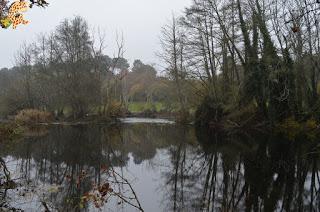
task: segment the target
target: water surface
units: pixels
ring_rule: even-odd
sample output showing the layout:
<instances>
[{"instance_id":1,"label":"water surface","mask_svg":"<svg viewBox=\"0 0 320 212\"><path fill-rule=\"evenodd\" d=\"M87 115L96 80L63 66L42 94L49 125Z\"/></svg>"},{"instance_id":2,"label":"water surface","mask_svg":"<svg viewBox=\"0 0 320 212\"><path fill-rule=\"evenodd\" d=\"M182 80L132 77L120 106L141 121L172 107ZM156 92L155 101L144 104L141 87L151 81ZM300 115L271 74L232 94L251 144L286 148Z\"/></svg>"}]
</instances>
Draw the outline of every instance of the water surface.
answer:
<instances>
[{"instance_id":1,"label":"water surface","mask_svg":"<svg viewBox=\"0 0 320 212\"><path fill-rule=\"evenodd\" d=\"M258 210L271 211L319 211L319 181L318 154L314 153L318 143L305 139L291 141L280 136L256 135L230 136L213 133L209 134L197 131L192 127L180 127L168 121L143 119L139 120L127 119L119 126L90 125L86 126L54 126L47 129L40 129L29 137L22 140L0 144L0 157L5 160L17 187L9 190L0 189L0 204L28 211L44 211L46 206L52 211L138 211L142 209L146 211L254 211ZM101 197L102 185L108 186L105 196ZM100 199L94 201L93 195L97 195Z\"/></svg>"},{"instance_id":2,"label":"water surface","mask_svg":"<svg viewBox=\"0 0 320 212\"><path fill-rule=\"evenodd\" d=\"M176 122L165 119L153 118L155 119L149 118L138 118L132 117L134 118L123 118L119 120L123 123L132 124L146 123L145 124L149 123L152 124L173 124Z\"/></svg>"}]
</instances>

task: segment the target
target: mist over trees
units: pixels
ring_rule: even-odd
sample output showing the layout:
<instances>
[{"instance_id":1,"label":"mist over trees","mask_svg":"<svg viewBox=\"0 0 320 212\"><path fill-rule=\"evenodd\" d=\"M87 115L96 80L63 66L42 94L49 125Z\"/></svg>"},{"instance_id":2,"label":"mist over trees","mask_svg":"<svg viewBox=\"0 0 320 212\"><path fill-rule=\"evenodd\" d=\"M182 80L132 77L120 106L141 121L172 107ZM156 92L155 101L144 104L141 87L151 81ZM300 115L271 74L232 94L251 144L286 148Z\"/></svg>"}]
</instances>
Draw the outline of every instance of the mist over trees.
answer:
<instances>
[{"instance_id":1,"label":"mist over trees","mask_svg":"<svg viewBox=\"0 0 320 212\"><path fill-rule=\"evenodd\" d=\"M1 115L14 114L21 109L34 108L51 112L57 117L66 115L78 118L93 114L109 116L119 116L127 113L134 102L143 102L151 105L147 110L174 112L178 121L188 123L194 119L201 125L223 122L236 126L243 126L249 124L273 125L289 118L299 121L311 119L317 120L319 116L319 53L320 49L319 30L319 3L312 0L269 1L265 0L252 0L248 1L236 0L221 1L213 0L193 0L191 6L187 8L181 17L173 16L161 30L161 50L157 53L164 66L164 71L155 69L152 65L145 64L140 60L135 60L131 65L124 56L125 48L123 39L118 39L116 53L112 57L104 54L106 47L105 34L91 29L86 21L80 17L65 20L51 33L40 35L34 43L25 43L16 55L16 66L9 70L5 68L0 71L1 89Z\"/></svg>"},{"instance_id":2,"label":"mist over trees","mask_svg":"<svg viewBox=\"0 0 320 212\"><path fill-rule=\"evenodd\" d=\"M106 46L104 33L98 30L92 30L86 21L81 17L77 16L72 19L65 19L57 26L53 32L46 34L40 34L35 42L23 44L15 56L16 66L12 68L1 68L0 73L0 84L1 90L0 97L1 105L0 112L2 116L15 115L18 111L31 108L51 112L57 118L66 116L73 119L82 118L90 114L98 114L102 116L120 116L127 112L130 102L145 102L150 103L152 109L157 102L161 102L166 110L172 110L177 107L174 83L166 77L157 75L157 71L153 66L145 64L140 60L135 60L131 66L124 56L124 41L120 37L117 41L117 48L113 57L103 54Z\"/></svg>"},{"instance_id":3,"label":"mist over trees","mask_svg":"<svg viewBox=\"0 0 320 212\"><path fill-rule=\"evenodd\" d=\"M97 50L92 48L93 42L89 34L89 29L87 24L80 16L72 20L65 20L56 28L54 32L48 35L40 35L37 42L32 44L24 44L16 55L16 60L17 66L8 71L12 76L10 86L6 88L8 112L12 112L24 108L37 108L50 111L57 109L60 113L66 104L70 106L75 116L80 116L87 112L89 104L93 104L98 102L100 80L98 70L95 70L93 65L99 57L100 64L108 62L106 58L100 58L103 56L93 51ZM2 70L3 75L6 72Z\"/></svg>"}]
</instances>

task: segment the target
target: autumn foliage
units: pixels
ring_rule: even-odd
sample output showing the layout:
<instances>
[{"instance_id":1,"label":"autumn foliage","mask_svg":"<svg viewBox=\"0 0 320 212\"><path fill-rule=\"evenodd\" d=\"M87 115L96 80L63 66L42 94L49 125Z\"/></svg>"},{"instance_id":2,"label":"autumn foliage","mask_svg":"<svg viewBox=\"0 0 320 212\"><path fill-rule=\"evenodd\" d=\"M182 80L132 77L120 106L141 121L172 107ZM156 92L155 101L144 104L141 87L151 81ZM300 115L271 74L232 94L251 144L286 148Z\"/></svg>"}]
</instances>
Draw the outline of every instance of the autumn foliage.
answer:
<instances>
[{"instance_id":1,"label":"autumn foliage","mask_svg":"<svg viewBox=\"0 0 320 212\"><path fill-rule=\"evenodd\" d=\"M24 109L26 110L21 110L15 117L15 121L20 124L32 124L49 122L53 120L53 117L51 113L34 109Z\"/></svg>"},{"instance_id":2,"label":"autumn foliage","mask_svg":"<svg viewBox=\"0 0 320 212\"><path fill-rule=\"evenodd\" d=\"M23 12L26 12L30 7L30 10L34 6L41 7L45 7L49 5L45 0L28 0L30 1L24 0L16 0L14 1L0 0L0 26L5 29L9 28L11 25L15 29L17 24L26 24L30 22L28 21L23 19Z\"/></svg>"}]
</instances>

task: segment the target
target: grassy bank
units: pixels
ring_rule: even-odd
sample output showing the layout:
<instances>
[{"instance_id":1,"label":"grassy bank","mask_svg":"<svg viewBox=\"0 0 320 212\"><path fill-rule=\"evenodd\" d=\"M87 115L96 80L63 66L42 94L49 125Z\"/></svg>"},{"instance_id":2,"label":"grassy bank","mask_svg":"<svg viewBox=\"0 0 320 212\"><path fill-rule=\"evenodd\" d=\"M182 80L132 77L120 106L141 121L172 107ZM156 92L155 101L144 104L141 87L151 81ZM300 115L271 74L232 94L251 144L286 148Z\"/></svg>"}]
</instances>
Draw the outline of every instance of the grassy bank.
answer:
<instances>
[{"instance_id":1,"label":"grassy bank","mask_svg":"<svg viewBox=\"0 0 320 212\"><path fill-rule=\"evenodd\" d=\"M128 109L130 113L141 113L147 111L152 111L160 113L159 112L170 110L163 104L165 103L157 102L153 103L141 102L130 102L128 105Z\"/></svg>"}]
</instances>

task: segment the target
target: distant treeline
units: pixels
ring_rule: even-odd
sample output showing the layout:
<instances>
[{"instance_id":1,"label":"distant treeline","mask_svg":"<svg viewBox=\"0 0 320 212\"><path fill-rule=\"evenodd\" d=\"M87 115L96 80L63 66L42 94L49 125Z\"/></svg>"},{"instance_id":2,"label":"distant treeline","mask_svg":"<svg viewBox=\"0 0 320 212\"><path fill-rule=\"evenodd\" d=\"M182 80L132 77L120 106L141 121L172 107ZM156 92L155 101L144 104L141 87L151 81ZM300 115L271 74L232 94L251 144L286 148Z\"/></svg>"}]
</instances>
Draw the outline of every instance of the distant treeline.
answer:
<instances>
[{"instance_id":1,"label":"distant treeline","mask_svg":"<svg viewBox=\"0 0 320 212\"><path fill-rule=\"evenodd\" d=\"M64 20L52 33L40 35L37 40L29 44L24 44L16 55L16 66L10 69L4 68L0 69L0 112L1 116L13 115L24 109L36 109L51 112L57 117L81 118L91 114L98 114L102 116L112 115L117 116L127 112L130 102L141 102L148 103L152 106L159 102L163 105L163 110L170 111L177 110L177 95L173 81L164 75L159 75L153 66L145 64L139 60L135 60L131 66L123 56L123 43L121 39L117 40L118 47L116 56L112 58L104 54L105 43L104 34L90 30L86 21L80 17L69 20ZM189 99L194 94L190 91Z\"/></svg>"},{"instance_id":2,"label":"distant treeline","mask_svg":"<svg viewBox=\"0 0 320 212\"><path fill-rule=\"evenodd\" d=\"M143 64L140 60L136 60L131 67L123 55L124 51L123 40L117 40L117 54L111 58L103 54L105 47L104 35L90 30L86 21L80 17L64 21L50 34L40 36L34 43L22 46L16 57L16 67L9 70L5 69L0 71L1 91L0 98L2 114L13 114L22 109L33 108L54 112L58 117L68 113L74 118L84 117L89 113L111 116L117 116L126 112L131 102L162 102L168 111L175 110L180 122L190 122L193 114L198 125L207 125L226 124L235 127L244 127L250 125L270 126L292 120L299 122L308 120L319 121L320 113L319 88L320 60L320 4L315 1L279 0L274 1L258 0L230 0L226 1L208 0L193 0L192 4L181 17L175 17L162 29L161 36L162 50L157 54L166 66L161 75L150 65Z\"/></svg>"}]
</instances>

